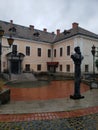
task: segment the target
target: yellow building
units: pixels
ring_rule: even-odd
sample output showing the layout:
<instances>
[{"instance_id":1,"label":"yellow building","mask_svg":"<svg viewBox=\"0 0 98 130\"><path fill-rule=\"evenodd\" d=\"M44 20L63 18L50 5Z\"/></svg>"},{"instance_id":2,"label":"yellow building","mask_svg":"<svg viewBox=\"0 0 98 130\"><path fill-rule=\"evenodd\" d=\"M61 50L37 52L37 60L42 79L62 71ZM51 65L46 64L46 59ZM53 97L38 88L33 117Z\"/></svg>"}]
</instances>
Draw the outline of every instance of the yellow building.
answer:
<instances>
[{"instance_id":1,"label":"yellow building","mask_svg":"<svg viewBox=\"0 0 98 130\"><path fill-rule=\"evenodd\" d=\"M71 53L73 53L75 45L76 46L80 46L81 51L84 57L84 59L81 68L83 73L84 72L92 72L93 67L92 64L93 60L91 52L91 48L94 44L97 48L98 46L98 35L95 34L84 29L80 27L79 27L78 23L72 23L72 28L68 30L64 30L62 33L58 28L56 34L53 32L51 33L47 32L46 28L43 29L43 31L36 29L35 29L33 25L28 26L30 27L25 27L20 25L14 24L12 20L10 22L0 21L0 25L4 30L4 36L0 39L1 41L1 58L0 71L3 72L7 72L16 74L18 73L35 71L36 72L45 72L49 71L56 72L73 73L74 71L74 66L73 62L70 57ZM11 34L13 36L14 42L11 48L7 48L8 44L7 39Z\"/></svg>"}]
</instances>

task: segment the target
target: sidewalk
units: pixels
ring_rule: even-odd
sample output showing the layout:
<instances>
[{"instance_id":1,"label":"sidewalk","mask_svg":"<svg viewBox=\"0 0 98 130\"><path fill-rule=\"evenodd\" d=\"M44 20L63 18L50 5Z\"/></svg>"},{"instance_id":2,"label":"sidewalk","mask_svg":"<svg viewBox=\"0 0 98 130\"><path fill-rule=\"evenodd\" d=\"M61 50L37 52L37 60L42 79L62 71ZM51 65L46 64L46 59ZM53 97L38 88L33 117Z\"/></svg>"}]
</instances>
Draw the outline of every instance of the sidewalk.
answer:
<instances>
[{"instance_id":1,"label":"sidewalk","mask_svg":"<svg viewBox=\"0 0 98 130\"><path fill-rule=\"evenodd\" d=\"M88 90L88 91L83 93L82 95L86 96L85 97L84 99L76 100L70 99L69 97L65 98L54 99L50 100L42 100L26 101L18 101L12 102L6 105L1 105L0 108L0 114L16 114L29 113L33 113L50 112L55 112L70 111L74 110L87 108L91 107L95 107L98 106L98 89L91 89L93 90Z\"/></svg>"}]
</instances>

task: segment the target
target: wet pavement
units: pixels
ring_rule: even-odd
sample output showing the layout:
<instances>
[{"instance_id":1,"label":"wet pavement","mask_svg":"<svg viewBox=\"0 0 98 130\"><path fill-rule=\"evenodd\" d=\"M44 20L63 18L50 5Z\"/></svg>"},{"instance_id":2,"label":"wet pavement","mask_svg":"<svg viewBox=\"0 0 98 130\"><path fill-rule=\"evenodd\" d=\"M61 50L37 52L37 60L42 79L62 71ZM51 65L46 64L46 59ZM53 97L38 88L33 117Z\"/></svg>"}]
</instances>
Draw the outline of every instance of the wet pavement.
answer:
<instances>
[{"instance_id":1,"label":"wet pavement","mask_svg":"<svg viewBox=\"0 0 98 130\"><path fill-rule=\"evenodd\" d=\"M50 83L46 85L44 83L43 87L42 84L39 88L39 85L37 88L37 85L34 89L34 87L29 87L29 86L28 84L26 88L25 85L26 83L24 82L21 86L20 84L20 89L18 85L14 87L10 87L11 91L11 101L26 101L39 100L43 100L58 99L68 97L73 94L74 90L74 82L72 81L54 81L50 82ZM83 84L81 84L81 93L85 92L90 89L89 88L87 85Z\"/></svg>"},{"instance_id":2,"label":"wet pavement","mask_svg":"<svg viewBox=\"0 0 98 130\"><path fill-rule=\"evenodd\" d=\"M88 86L84 84L81 84L81 93L86 97L83 99L77 100L73 100L69 98L71 93L72 95L73 93L73 81L65 81L67 82L61 81L55 81L48 85L42 87L30 88L17 88L11 87L11 101L9 104L3 105L0 106L0 130L98 130L98 89L94 89L90 90Z\"/></svg>"}]
</instances>

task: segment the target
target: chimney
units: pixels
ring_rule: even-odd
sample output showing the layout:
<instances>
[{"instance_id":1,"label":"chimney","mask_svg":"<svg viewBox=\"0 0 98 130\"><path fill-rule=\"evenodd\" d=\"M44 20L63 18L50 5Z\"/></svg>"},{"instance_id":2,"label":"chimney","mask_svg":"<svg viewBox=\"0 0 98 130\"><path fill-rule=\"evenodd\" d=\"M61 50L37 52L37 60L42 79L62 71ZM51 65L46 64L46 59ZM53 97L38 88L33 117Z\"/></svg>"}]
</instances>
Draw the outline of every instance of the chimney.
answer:
<instances>
[{"instance_id":1,"label":"chimney","mask_svg":"<svg viewBox=\"0 0 98 130\"><path fill-rule=\"evenodd\" d=\"M47 32L47 29L45 28L42 30L45 32Z\"/></svg>"},{"instance_id":2,"label":"chimney","mask_svg":"<svg viewBox=\"0 0 98 130\"><path fill-rule=\"evenodd\" d=\"M13 20L10 20L10 29L13 28Z\"/></svg>"},{"instance_id":3,"label":"chimney","mask_svg":"<svg viewBox=\"0 0 98 130\"><path fill-rule=\"evenodd\" d=\"M60 29L57 29L57 35L61 34L60 33Z\"/></svg>"},{"instance_id":4,"label":"chimney","mask_svg":"<svg viewBox=\"0 0 98 130\"><path fill-rule=\"evenodd\" d=\"M34 30L34 26L33 25L29 25L30 30Z\"/></svg>"},{"instance_id":5,"label":"chimney","mask_svg":"<svg viewBox=\"0 0 98 130\"><path fill-rule=\"evenodd\" d=\"M78 28L78 23L74 22L73 24L72 22L72 27L73 29Z\"/></svg>"},{"instance_id":6,"label":"chimney","mask_svg":"<svg viewBox=\"0 0 98 130\"><path fill-rule=\"evenodd\" d=\"M10 20L10 23L13 24L13 20Z\"/></svg>"},{"instance_id":7,"label":"chimney","mask_svg":"<svg viewBox=\"0 0 98 130\"><path fill-rule=\"evenodd\" d=\"M53 31L52 34L55 34Z\"/></svg>"}]
</instances>

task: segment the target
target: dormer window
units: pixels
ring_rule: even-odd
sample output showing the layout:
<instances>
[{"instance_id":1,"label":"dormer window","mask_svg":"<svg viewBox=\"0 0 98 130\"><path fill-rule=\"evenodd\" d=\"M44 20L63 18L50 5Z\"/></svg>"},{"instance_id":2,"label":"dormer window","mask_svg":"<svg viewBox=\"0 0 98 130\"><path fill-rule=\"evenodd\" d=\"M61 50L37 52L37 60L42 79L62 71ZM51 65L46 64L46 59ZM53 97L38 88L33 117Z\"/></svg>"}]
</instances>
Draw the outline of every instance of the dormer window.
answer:
<instances>
[{"instance_id":1,"label":"dormer window","mask_svg":"<svg viewBox=\"0 0 98 130\"><path fill-rule=\"evenodd\" d=\"M10 29L9 27L9 32L16 32L16 28L15 27L11 27Z\"/></svg>"},{"instance_id":2,"label":"dormer window","mask_svg":"<svg viewBox=\"0 0 98 130\"><path fill-rule=\"evenodd\" d=\"M32 34L35 35L33 36L39 37L40 33L39 35L39 32L36 32Z\"/></svg>"},{"instance_id":3,"label":"dormer window","mask_svg":"<svg viewBox=\"0 0 98 130\"><path fill-rule=\"evenodd\" d=\"M70 33L70 31L66 30L65 29L63 33L65 34L65 35Z\"/></svg>"}]
</instances>

